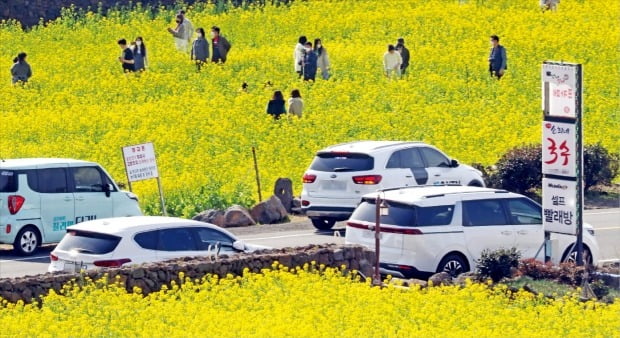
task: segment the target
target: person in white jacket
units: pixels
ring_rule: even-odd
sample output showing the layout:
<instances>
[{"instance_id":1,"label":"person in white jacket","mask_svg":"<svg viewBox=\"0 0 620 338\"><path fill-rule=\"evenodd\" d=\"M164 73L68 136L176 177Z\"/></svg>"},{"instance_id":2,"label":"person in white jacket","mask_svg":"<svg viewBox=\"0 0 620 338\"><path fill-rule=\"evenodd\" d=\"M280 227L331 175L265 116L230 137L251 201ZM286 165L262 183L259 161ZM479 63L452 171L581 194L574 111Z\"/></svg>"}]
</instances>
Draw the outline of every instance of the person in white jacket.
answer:
<instances>
[{"instance_id":1,"label":"person in white jacket","mask_svg":"<svg viewBox=\"0 0 620 338\"><path fill-rule=\"evenodd\" d=\"M294 50L293 56L294 60L294 68L298 75L301 77L303 73L303 62L305 51L305 44L307 40L306 36L300 36Z\"/></svg>"},{"instance_id":2,"label":"person in white jacket","mask_svg":"<svg viewBox=\"0 0 620 338\"><path fill-rule=\"evenodd\" d=\"M400 67L402 63L402 58L400 54L395 49L394 45L388 45L388 51L384 54L383 61L384 69L386 77L391 78L394 73L396 77L399 78L401 74L401 70Z\"/></svg>"}]
</instances>

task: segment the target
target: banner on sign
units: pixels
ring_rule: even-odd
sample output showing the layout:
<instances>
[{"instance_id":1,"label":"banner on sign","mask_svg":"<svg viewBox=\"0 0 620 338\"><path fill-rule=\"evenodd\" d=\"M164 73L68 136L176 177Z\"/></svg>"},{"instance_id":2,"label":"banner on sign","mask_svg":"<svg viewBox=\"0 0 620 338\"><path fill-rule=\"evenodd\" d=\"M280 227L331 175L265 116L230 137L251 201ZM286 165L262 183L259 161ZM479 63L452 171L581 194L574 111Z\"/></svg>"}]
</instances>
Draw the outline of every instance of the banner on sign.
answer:
<instances>
[{"instance_id":1,"label":"banner on sign","mask_svg":"<svg viewBox=\"0 0 620 338\"><path fill-rule=\"evenodd\" d=\"M559 122L543 121L542 126L543 133L542 148L542 173L547 174L574 177L576 176L576 167L577 145L576 128L574 123L563 123Z\"/></svg>"},{"instance_id":2,"label":"banner on sign","mask_svg":"<svg viewBox=\"0 0 620 338\"><path fill-rule=\"evenodd\" d=\"M139 181L154 178L158 178L159 176L153 143L147 143L123 147L122 149L127 175L129 182Z\"/></svg>"},{"instance_id":3,"label":"banner on sign","mask_svg":"<svg viewBox=\"0 0 620 338\"><path fill-rule=\"evenodd\" d=\"M543 97L542 108L546 115L560 117L576 118L577 114L577 98L576 93L578 92L577 83L578 69L576 64L554 64L546 63L542 65Z\"/></svg>"},{"instance_id":4,"label":"banner on sign","mask_svg":"<svg viewBox=\"0 0 620 338\"><path fill-rule=\"evenodd\" d=\"M577 234L577 224L576 220L577 214L577 185L575 181L564 180L548 178L543 178L543 199L542 203L543 209L543 225L544 231L573 235Z\"/></svg>"}]
</instances>

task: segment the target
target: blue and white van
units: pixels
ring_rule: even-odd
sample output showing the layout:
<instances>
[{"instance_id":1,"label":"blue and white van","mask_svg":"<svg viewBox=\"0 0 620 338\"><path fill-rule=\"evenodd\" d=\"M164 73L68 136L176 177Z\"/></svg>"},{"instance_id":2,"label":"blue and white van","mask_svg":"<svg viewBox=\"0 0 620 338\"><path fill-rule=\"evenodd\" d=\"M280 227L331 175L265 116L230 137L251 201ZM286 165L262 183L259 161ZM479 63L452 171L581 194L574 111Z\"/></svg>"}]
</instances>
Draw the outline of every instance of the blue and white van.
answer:
<instances>
[{"instance_id":1,"label":"blue and white van","mask_svg":"<svg viewBox=\"0 0 620 338\"><path fill-rule=\"evenodd\" d=\"M0 159L0 244L13 244L15 252L22 255L32 255L41 244L60 242L68 226L85 221L113 217L142 215L136 194L120 190L107 172L98 163L71 159L49 158L29 158L27 159Z\"/></svg>"}]
</instances>

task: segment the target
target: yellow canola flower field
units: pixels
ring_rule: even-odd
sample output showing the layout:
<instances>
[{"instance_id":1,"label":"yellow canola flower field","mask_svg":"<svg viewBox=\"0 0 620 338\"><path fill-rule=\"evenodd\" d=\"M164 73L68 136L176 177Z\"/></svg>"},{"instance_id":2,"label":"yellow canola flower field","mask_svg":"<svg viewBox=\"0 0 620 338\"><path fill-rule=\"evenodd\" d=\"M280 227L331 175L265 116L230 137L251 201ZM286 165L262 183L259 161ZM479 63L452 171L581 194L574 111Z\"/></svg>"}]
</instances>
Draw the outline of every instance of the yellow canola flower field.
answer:
<instances>
[{"instance_id":1,"label":"yellow canola flower field","mask_svg":"<svg viewBox=\"0 0 620 338\"><path fill-rule=\"evenodd\" d=\"M605 304L590 301L581 303L576 295L550 300L521 290L513 293L500 285L493 288L485 284L469 283L463 288L456 286L404 289L393 285L382 289L370 286L370 281L360 282L335 269L307 265L294 271L274 265L275 270L264 269L261 274L246 273L241 277L228 276L221 279L210 275L195 281L179 276L185 282L144 297L138 293L127 293L124 288L102 282L88 282L84 288L64 287L62 296L54 293L44 298L41 306L10 304L0 309L0 324L3 336L72 337L107 336L171 337L266 337L299 336L326 337L403 337L428 336L518 337L527 336L550 337L618 337L620 302Z\"/></svg>"},{"instance_id":2,"label":"yellow canola flower field","mask_svg":"<svg viewBox=\"0 0 620 338\"><path fill-rule=\"evenodd\" d=\"M585 144L601 142L610 152L620 150L620 71L617 45L620 40L619 1L563 1L557 12L540 12L535 1L498 0L494 1L367 1L299 1L289 6L271 6L218 12L212 4L188 9L187 15L197 28L218 25L233 47L226 65L208 65L198 74L188 55L177 51L166 28L172 26L175 11L142 9L79 16L69 13L63 18L25 32L8 23L0 27L0 69L8 70L16 53L26 51L35 75L25 89L11 86L8 75L0 84L0 157L66 157L97 161L110 171L117 181L126 181L120 149L124 146L153 141L171 214L190 216L204 207L234 203L250 204L257 199L251 148L256 147L264 195L271 194L273 182L279 177L290 177L295 183L295 193L301 192L301 177L317 150L332 144L361 139L421 140L433 144L464 163L494 164L505 151L518 145L541 142L540 64L545 60L562 60L584 64ZM332 62L331 80L302 83L294 72L292 51L300 35L321 38ZM117 39L142 36L147 47L150 68L144 74L124 76L121 72ZM287 98L294 88L300 89L306 106L303 117L273 121L264 110L274 90L282 90ZM406 79L391 82L382 75L382 54L402 35L412 55ZM489 35L498 34L508 53L508 72L499 82L488 75ZM148 213L157 213L157 189L153 180L133 184ZM247 93L239 90L245 81L249 86Z\"/></svg>"}]
</instances>

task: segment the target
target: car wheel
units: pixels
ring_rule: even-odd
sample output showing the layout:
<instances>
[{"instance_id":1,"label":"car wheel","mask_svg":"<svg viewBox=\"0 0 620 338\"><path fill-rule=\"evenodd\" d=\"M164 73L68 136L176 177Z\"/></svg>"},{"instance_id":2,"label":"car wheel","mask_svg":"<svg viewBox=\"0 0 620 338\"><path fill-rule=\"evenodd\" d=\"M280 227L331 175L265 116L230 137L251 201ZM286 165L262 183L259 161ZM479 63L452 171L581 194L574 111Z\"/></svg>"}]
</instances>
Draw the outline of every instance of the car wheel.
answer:
<instances>
[{"instance_id":1,"label":"car wheel","mask_svg":"<svg viewBox=\"0 0 620 338\"><path fill-rule=\"evenodd\" d=\"M26 256L31 255L36 251L40 244L40 237L39 233L37 229L31 226L27 226L20 230L17 235L13 244L14 250L17 254Z\"/></svg>"},{"instance_id":2,"label":"car wheel","mask_svg":"<svg viewBox=\"0 0 620 338\"><path fill-rule=\"evenodd\" d=\"M311 221L314 227L319 230L329 230L333 227L335 223L335 219L325 218L312 218Z\"/></svg>"},{"instance_id":3,"label":"car wheel","mask_svg":"<svg viewBox=\"0 0 620 338\"><path fill-rule=\"evenodd\" d=\"M442 259L438 267L437 272L445 272L449 273L453 277L455 277L462 273L469 271L468 263L460 256L455 254L450 254Z\"/></svg>"},{"instance_id":4,"label":"car wheel","mask_svg":"<svg viewBox=\"0 0 620 338\"><path fill-rule=\"evenodd\" d=\"M577 264L577 252L576 248L573 248L573 251L569 252L571 253L567 255L566 254L562 262L566 262L570 263ZM593 263L593 259L590 251L584 244L583 251L583 259L584 263L586 263L590 265Z\"/></svg>"}]
</instances>

